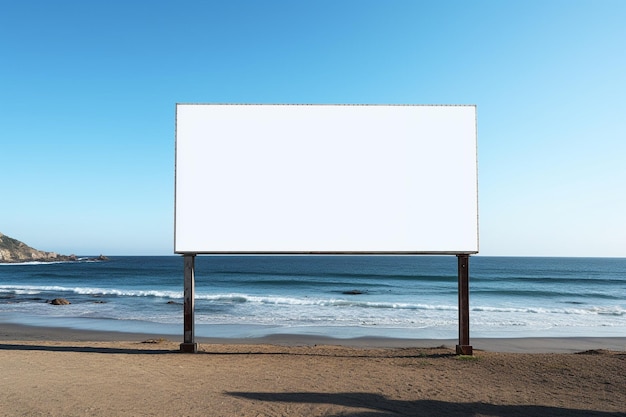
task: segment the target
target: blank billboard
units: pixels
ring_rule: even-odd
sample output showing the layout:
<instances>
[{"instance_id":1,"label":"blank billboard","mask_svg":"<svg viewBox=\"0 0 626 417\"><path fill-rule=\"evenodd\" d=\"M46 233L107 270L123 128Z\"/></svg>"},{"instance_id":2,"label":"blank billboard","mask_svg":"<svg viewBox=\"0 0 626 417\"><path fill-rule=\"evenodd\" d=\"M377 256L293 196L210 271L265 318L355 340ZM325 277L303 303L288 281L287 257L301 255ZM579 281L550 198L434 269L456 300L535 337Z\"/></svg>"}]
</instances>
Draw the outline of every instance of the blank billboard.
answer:
<instances>
[{"instance_id":1,"label":"blank billboard","mask_svg":"<svg viewBox=\"0 0 626 417\"><path fill-rule=\"evenodd\" d=\"M386 105L269 105L177 104L176 110L175 252L183 254L242 253L478 253L476 106Z\"/></svg>"}]
</instances>

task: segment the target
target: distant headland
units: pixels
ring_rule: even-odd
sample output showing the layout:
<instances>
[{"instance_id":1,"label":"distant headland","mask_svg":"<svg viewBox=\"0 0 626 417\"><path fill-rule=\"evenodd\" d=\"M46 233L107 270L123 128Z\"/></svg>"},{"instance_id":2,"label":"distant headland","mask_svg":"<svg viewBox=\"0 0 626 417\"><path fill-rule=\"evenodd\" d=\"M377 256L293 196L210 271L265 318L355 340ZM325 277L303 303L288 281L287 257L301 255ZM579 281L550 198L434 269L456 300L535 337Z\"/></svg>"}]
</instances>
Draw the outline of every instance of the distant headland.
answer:
<instances>
[{"instance_id":1,"label":"distant headland","mask_svg":"<svg viewBox=\"0 0 626 417\"><path fill-rule=\"evenodd\" d=\"M13 263L36 262L67 262L85 260L74 255L62 255L52 252L41 251L33 248L20 241L0 233L0 263ZM109 259L105 256L100 254L100 256L88 259L94 261L105 261Z\"/></svg>"}]
</instances>

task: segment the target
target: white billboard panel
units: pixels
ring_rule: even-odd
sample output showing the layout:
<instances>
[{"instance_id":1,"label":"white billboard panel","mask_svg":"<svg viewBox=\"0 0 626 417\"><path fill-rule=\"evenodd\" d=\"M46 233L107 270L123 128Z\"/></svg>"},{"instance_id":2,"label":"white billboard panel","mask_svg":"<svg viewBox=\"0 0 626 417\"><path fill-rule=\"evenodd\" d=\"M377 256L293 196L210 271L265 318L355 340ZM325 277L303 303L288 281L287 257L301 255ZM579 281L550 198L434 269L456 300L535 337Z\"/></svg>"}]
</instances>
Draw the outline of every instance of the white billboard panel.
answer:
<instances>
[{"instance_id":1,"label":"white billboard panel","mask_svg":"<svg viewBox=\"0 0 626 417\"><path fill-rule=\"evenodd\" d=\"M176 152L175 253L478 253L478 231L476 106L372 105L256 105L178 104L176 108Z\"/></svg>"}]
</instances>

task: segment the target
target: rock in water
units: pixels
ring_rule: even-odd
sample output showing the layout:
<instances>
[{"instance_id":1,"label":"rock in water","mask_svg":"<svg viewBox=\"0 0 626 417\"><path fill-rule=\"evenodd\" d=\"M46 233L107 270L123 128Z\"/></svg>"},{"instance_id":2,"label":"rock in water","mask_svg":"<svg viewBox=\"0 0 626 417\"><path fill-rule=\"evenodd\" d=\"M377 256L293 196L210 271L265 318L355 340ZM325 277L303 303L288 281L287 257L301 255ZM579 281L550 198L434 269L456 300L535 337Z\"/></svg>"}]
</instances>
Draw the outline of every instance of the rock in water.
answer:
<instances>
[{"instance_id":1,"label":"rock in water","mask_svg":"<svg viewBox=\"0 0 626 417\"><path fill-rule=\"evenodd\" d=\"M67 299L61 298L56 298L51 301L50 300L50 304L55 305L67 305L71 304Z\"/></svg>"},{"instance_id":2,"label":"rock in water","mask_svg":"<svg viewBox=\"0 0 626 417\"><path fill-rule=\"evenodd\" d=\"M356 290L352 290L344 291L341 293L348 295L359 295L364 293L363 291L355 289Z\"/></svg>"}]
</instances>

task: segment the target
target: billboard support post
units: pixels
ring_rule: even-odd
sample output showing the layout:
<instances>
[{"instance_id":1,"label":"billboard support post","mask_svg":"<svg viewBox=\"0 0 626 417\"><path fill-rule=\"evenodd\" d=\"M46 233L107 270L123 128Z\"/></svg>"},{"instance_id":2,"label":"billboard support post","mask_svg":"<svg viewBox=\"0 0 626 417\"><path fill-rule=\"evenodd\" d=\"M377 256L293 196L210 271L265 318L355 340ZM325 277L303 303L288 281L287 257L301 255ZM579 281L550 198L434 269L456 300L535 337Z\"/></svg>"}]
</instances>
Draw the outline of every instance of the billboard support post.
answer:
<instances>
[{"instance_id":1,"label":"billboard support post","mask_svg":"<svg viewBox=\"0 0 626 417\"><path fill-rule=\"evenodd\" d=\"M456 353L459 355L473 355L473 349L470 344L469 317L469 260L470 256L467 254L457 254L458 264L458 299L459 321L459 343L456 347Z\"/></svg>"},{"instance_id":2,"label":"billboard support post","mask_svg":"<svg viewBox=\"0 0 626 417\"><path fill-rule=\"evenodd\" d=\"M195 327L194 309L195 293L195 254L185 254L184 257L184 340L180 347L180 351L188 353L197 353L197 343L195 343L194 327Z\"/></svg>"}]
</instances>

